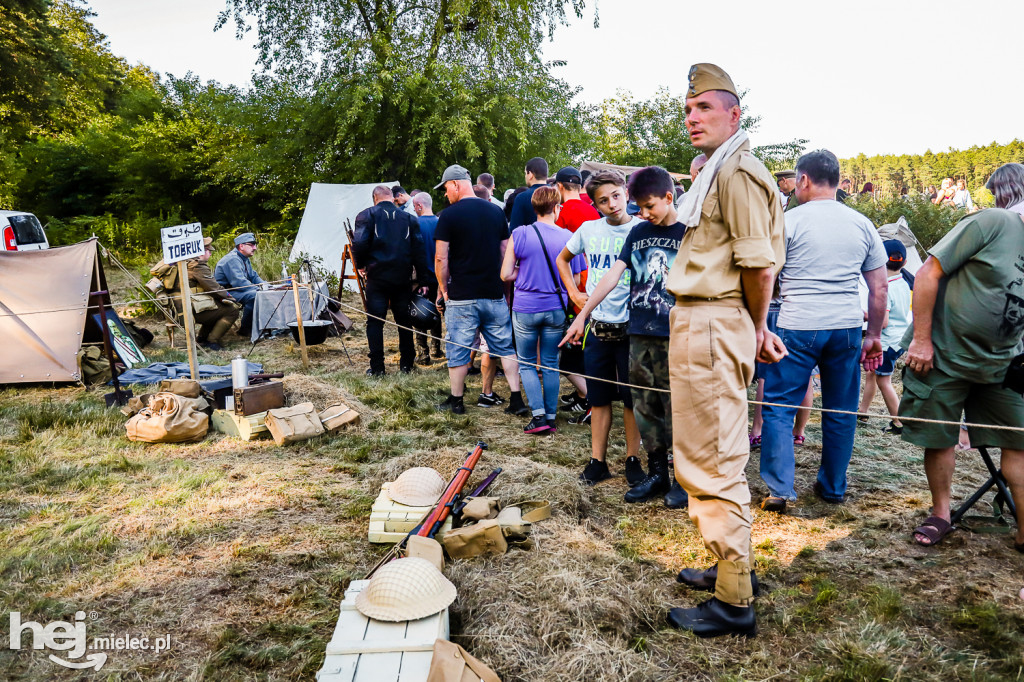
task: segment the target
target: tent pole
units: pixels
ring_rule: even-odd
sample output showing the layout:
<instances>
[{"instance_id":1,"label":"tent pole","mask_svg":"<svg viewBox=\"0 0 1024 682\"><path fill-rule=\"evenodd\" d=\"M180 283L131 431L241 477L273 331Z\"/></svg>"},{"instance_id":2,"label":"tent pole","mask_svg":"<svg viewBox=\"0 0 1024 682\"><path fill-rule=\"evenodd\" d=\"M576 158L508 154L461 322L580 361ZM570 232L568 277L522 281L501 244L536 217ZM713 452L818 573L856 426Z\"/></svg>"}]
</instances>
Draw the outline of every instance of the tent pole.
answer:
<instances>
[{"instance_id":1,"label":"tent pole","mask_svg":"<svg viewBox=\"0 0 1024 682\"><path fill-rule=\"evenodd\" d=\"M109 362L114 390L113 394L104 395L108 407L114 404L123 405L127 403L127 398L131 397L130 392L122 393L115 363L112 343L106 313L106 308L103 297L108 295L108 291L91 292L96 296L101 327L104 348Z\"/></svg>"},{"instance_id":2,"label":"tent pole","mask_svg":"<svg viewBox=\"0 0 1024 682\"><path fill-rule=\"evenodd\" d=\"M297 324L301 353L302 361L304 369L309 369L308 351L307 350L300 304L298 277L292 277L292 284ZM310 298L311 305L312 307L312 298Z\"/></svg>"},{"instance_id":3,"label":"tent pole","mask_svg":"<svg viewBox=\"0 0 1024 682\"><path fill-rule=\"evenodd\" d=\"M189 366L192 380L198 381L199 377L197 370L195 329L191 305L191 294L187 268L187 261L183 260L177 262L179 286L181 294L182 312L184 318Z\"/></svg>"}]
</instances>

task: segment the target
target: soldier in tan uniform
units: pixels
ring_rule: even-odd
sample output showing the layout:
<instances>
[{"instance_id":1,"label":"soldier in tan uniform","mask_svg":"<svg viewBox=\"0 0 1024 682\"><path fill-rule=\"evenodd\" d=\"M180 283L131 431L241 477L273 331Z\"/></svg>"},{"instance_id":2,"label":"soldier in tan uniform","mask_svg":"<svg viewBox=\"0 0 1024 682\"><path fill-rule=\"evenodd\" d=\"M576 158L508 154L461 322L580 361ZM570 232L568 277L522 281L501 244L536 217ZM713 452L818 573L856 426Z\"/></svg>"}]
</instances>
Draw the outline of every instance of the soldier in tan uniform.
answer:
<instances>
[{"instance_id":1,"label":"soldier in tan uniform","mask_svg":"<svg viewBox=\"0 0 1024 682\"><path fill-rule=\"evenodd\" d=\"M751 153L747 136L739 127L741 113L736 89L729 75L713 64L697 64L690 69L686 103L686 125L692 141L709 159L680 205L680 220L688 226L666 286L677 300L670 314L670 383L672 395L675 476L690 498L690 515L708 548L718 559L717 565L706 570L684 569L678 579L692 587L713 591L716 596L696 607L670 609L669 624L707 638L727 634L755 635L756 627L753 602L750 495L744 471L749 457L747 388L753 380L755 359L774 363L786 355L780 339L765 328L774 277L784 262L783 209L772 174Z\"/></svg>"},{"instance_id":2,"label":"soldier in tan uniform","mask_svg":"<svg viewBox=\"0 0 1024 682\"><path fill-rule=\"evenodd\" d=\"M787 211L799 205L796 195L796 173L794 169L788 169L775 172L774 175L776 179L779 190L785 197L784 202L784 211Z\"/></svg>"},{"instance_id":3,"label":"soldier in tan uniform","mask_svg":"<svg viewBox=\"0 0 1024 682\"><path fill-rule=\"evenodd\" d=\"M238 318L240 306L223 288L215 279L209 267L208 262L212 254L212 238L206 237L204 241L205 250L203 255L187 261L189 284L193 293L193 316L196 323L201 325L196 339L199 344L212 350L222 350L219 342ZM173 298L175 308L180 315L180 298ZM196 294L200 294L197 300Z\"/></svg>"}]
</instances>

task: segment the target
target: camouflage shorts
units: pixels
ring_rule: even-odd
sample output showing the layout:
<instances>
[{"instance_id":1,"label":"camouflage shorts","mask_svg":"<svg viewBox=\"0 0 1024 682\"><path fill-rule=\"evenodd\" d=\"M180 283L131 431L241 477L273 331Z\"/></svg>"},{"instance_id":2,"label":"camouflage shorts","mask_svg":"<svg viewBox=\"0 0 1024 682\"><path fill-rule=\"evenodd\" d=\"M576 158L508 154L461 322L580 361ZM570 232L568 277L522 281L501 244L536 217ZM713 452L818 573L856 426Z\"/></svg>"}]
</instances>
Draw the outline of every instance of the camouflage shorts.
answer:
<instances>
[{"instance_id":1,"label":"camouflage shorts","mask_svg":"<svg viewBox=\"0 0 1024 682\"><path fill-rule=\"evenodd\" d=\"M670 393L632 388L633 409L645 450L649 453L672 453L672 417ZM668 358L669 338L630 334L629 363L629 380L635 386L650 387L666 391L670 388Z\"/></svg>"}]
</instances>

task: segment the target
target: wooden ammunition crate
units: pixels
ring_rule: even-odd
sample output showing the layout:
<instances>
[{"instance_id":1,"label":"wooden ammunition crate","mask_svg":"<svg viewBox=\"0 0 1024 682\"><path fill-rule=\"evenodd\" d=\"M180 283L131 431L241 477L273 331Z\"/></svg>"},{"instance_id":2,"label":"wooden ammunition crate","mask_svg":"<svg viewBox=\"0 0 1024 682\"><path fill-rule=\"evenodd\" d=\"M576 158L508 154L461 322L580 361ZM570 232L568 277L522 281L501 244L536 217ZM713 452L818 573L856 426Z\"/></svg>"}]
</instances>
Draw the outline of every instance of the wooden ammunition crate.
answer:
<instances>
[{"instance_id":1,"label":"wooden ammunition crate","mask_svg":"<svg viewBox=\"0 0 1024 682\"><path fill-rule=\"evenodd\" d=\"M390 484L386 482L382 486L380 494L372 506L369 524L369 539L370 543L391 544L401 541L420 521L430 511L431 507L418 507L403 505L392 500L388 494L388 488ZM435 537L439 540L452 528L452 520L449 516Z\"/></svg>"},{"instance_id":2,"label":"wooden ammunition crate","mask_svg":"<svg viewBox=\"0 0 1024 682\"><path fill-rule=\"evenodd\" d=\"M432 616L413 621L387 622L368 619L355 608L356 595L371 581L362 580L351 582L344 596L338 621L331 640L327 645L324 665L316 675L317 682L423 682L427 677L433 654L434 643L438 639L449 639L449 614L447 608Z\"/></svg>"},{"instance_id":3,"label":"wooden ammunition crate","mask_svg":"<svg viewBox=\"0 0 1024 682\"><path fill-rule=\"evenodd\" d=\"M266 411L246 416L237 415L233 412L218 409L213 412L211 422L213 429L218 432L247 441L262 437L269 437L269 431L265 423Z\"/></svg>"}]
</instances>

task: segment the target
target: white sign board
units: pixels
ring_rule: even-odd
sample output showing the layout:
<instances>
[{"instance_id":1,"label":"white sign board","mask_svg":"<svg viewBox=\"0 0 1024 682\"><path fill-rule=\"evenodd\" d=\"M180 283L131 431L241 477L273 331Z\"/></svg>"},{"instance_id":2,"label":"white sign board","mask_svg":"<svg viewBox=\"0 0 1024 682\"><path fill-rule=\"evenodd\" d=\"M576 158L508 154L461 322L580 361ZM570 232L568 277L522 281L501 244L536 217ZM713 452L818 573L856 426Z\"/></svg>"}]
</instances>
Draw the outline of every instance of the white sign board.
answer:
<instances>
[{"instance_id":1,"label":"white sign board","mask_svg":"<svg viewBox=\"0 0 1024 682\"><path fill-rule=\"evenodd\" d=\"M195 258L203 254L204 250L202 228L199 222L190 224L161 228L161 238L164 263L169 265L184 260Z\"/></svg>"}]
</instances>

